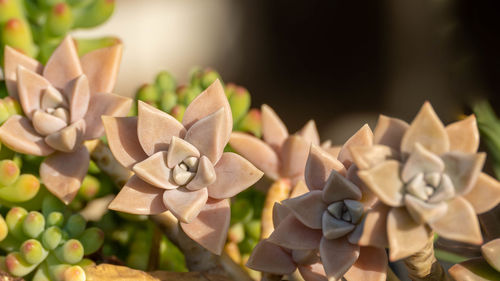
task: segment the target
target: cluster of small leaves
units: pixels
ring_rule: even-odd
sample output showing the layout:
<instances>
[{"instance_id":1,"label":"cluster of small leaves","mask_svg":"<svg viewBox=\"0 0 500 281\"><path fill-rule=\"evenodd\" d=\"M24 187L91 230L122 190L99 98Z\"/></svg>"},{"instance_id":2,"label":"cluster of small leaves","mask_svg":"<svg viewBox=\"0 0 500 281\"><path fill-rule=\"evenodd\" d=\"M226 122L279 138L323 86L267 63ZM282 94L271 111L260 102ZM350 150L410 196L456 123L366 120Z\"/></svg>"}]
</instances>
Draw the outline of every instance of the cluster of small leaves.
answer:
<instances>
[{"instance_id":1,"label":"cluster of small leaves","mask_svg":"<svg viewBox=\"0 0 500 281\"><path fill-rule=\"evenodd\" d=\"M101 24L107 20L113 12L115 4L113 0L2 0L0 3L0 25L1 31L0 46L2 50L6 44L34 58L36 58L43 63L47 61L53 51L58 45L67 33L73 29L82 28L90 28ZM77 40L77 45L80 53L84 53L94 49L112 45L117 42L115 38L99 38L93 39ZM0 62L3 61L1 54L0 57Z\"/></svg>"},{"instance_id":2,"label":"cluster of small leaves","mask_svg":"<svg viewBox=\"0 0 500 281\"><path fill-rule=\"evenodd\" d=\"M43 280L74 281L85 280L84 267L95 264L93 261L83 257L93 253L100 249L104 240L104 234L102 230L96 227L86 227L87 223L81 215L72 213L63 203L53 196L46 194L42 201L41 212L35 211L29 211L21 207L13 207L8 210L5 216L5 221L1 216L0 225L0 247L7 255L0 257L0 268L14 276L36 281Z\"/></svg>"},{"instance_id":3,"label":"cluster of small leaves","mask_svg":"<svg viewBox=\"0 0 500 281\"><path fill-rule=\"evenodd\" d=\"M155 81L151 84L145 84L136 92L136 99L143 101L164 111L175 117L177 120L181 121L186 108L197 96L217 79L222 80L219 73L211 69L194 69L190 76L189 83L185 85L178 85L176 80L170 73L163 71L157 74ZM248 132L260 137L260 111L256 109L250 109L251 101L251 96L247 89L232 83L229 83L224 85L227 98L231 107L233 118L233 130ZM136 114L135 109L133 109L132 115Z\"/></svg>"},{"instance_id":4,"label":"cluster of small leaves","mask_svg":"<svg viewBox=\"0 0 500 281\"><path fill-rule=\"evenodd\" d=\"M477 118L477 122L480 132L481 136L481 140L485 143L488 148L488 152L496 178L500 180L500 120L497 116L488 102L483 101L474 105L473 110Z\"/></svg>"}]
</instances>

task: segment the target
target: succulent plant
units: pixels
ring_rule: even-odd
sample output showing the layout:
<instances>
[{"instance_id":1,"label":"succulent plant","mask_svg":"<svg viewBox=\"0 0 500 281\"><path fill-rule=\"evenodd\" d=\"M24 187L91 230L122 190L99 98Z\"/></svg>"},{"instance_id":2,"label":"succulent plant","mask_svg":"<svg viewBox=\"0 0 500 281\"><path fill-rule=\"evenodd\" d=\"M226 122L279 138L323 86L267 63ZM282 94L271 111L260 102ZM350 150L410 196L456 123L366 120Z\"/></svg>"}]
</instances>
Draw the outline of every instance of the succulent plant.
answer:
<instances>
[{"instance_id":1,"label":"succulent plant","mask_svg":"<svg viewBox=\"0 0 500 281\"><path fill-rule=\"evenodd\" d=\"M485 212L497 205L500 199L500 186L496 180L481 172L486 154L476 152L479 144L479 136L474 115L463 120L444 126L429 103L425 103L410 125L401 120L384 116L380 117L374 132L373 146L351 146L350 151L353 161L360 170L358 175L366 185L379 199L383 204L376 205L365 217L361 226L363 230L357 240L360 245L384 247L389 246L390 252L390 260L394 261L414 254L424 247L432 231L447 239L474 244L481 244L483 240L476 214Z\"/></svg>"},{"instance_id":2,"label":"succulent plant","mask_svg":"<svg viewBox=\"0 0 500 281\"><path fill-rule=\"evenodd\" d=\"M187 107L182 124L171 116L143 102L139 102L138 117L103 117L108 142L115 158L125 167L136 173L125 185L108 208L123 212L139 214L156 214L169 211L176 216L186 234L212 252L219 254L224 244L230 217L228 199L256 182L263 174L238 154L223 152L232 130L232 120L231 111L221 84L217 80Z\"/></svg>"},{"instance_id":3,"label":"succulent plant","mask_svg":"<svg viewBox=\"0 0 500 281\"><path fill-rule=\"evenodd\" d=\"M90 28L101 24L107 20L113 12L115 4L113 0L100 0L78 1L69 0L56 1L6 0L0 1L0 26L1 28L0 47L3 51L4 46L9 46L28 56L35 58L43 62L47 61L51 54L70 30L78 28ZM116 38L109 38L87 39L83 39L78 44L79 50L88 51L110 46L116 43ZM0 57L0 62L3 62L3 53Z\"/></svg>"},{"instance_id":4,"label":"succulent plant","mask_svg":"<svg viewBox=\"0 0 500 281\"><path fill-rule=\"evenodd\" d=\"M355 229L360 222L365 212L376 202L376 198L363 184L357 176L357 167L352 164L352 156L347 153L352 145L370 144L372 137L372 132L366 124L344 144L337 159L317 145L312 144L305 166L305 179L308 190L303 194L275 204L273 211L273 221L275 229L268 239L262 241L254 250L247 264L251 268L269 273L281 275L291 274L298 268L304 280L339 280L343 277L348 280L385 280L386 272L387 256L384 249L360 246L351 240L351 236L356 236Z\"/></svg>"},{"instance_id":5,"label":"succulent plant","mask_svg":"<svg viewBox=\"0 0 500 281\"><path fill-rule=\"evenodd\" d=\"M95 227L86 228L86 221L78 214L69 215L65 210L63 204L54 197L47 196L43 201L42 213L35 211L28 211L21 207L13 207L7 213L5 220L1 219L0 247L9 253L4 257L0 257L0 268L14 276L25 277L30 276L30 280L53 280L70 281L85 280L84 268L95 263L84 257L97 251L102 245L104 238L103 231Z\"/></svg>"},{"instance_id":6,"label":"succulent plant","mask_svg":"<svg viewBox=\"0 0 500 281\"><path fill-rule=\"evenodd\" d=\"M302 129L295 134L289 135L288 130L283 122L271 107L264 105L261 107L262 119L262 140L250 135L238 132L232 133L229 143L232 149L246 158L264 172L266 176L274 180L282 178L287 178L291 180L293 185L303 178L304 174L304 169L309 150L310 144L319 145L320 139L315 124L313 120L309 121ZM328 149L330 145L327 141L324 148Z\"/></svg>"},{"instance_id":7,"label":"succulent plant","mask_svg":"<svg viewBox=\"0 0 500 281\"><path fill-rule=\"evenodd\" d=\"M467 281L472 280L476 281L491 280L500 280L500 237L482 245L481 248L482 257L475 258L462 262L451 267L448 271L455 281Z\"/></svg>"},{"instance_id":8,"label":"succulent plant","mask_svg":"<svg viewBox=\"0 0 500 281\"><path fill-rule=\"evenodd\" d=\"M84 140L99 138L105 132L99 116L104 115L123 116L129 111L131 100L108 92L113 89L121 55L121 45L97 50L79 59L72 39L68 36L55 51L45 66L9 47L5 48L5 75L9 96L19 100L26 117L19 115L11 116L0 128L0 141L11 149L21 153L38 156L48 156L40 165L40 176L48 190L68 204L75 197L89 166L89 154L86 148L82 145Z\"/></svg>"},{"instance_id":9,"label":"succulent plant","mask_svg":"<svg viewBox=\"0 0 500 281\"><path fill-rule=\"evenodd\" d=\"M477 117L478 128L482 138L482 142L484 142L488 148L490 159L494 173L497 179L500 179L500 120L495 113L493 109L489 103L485 101L477 102L473 107L473 111Z\"/></svg>"}]
</instances>

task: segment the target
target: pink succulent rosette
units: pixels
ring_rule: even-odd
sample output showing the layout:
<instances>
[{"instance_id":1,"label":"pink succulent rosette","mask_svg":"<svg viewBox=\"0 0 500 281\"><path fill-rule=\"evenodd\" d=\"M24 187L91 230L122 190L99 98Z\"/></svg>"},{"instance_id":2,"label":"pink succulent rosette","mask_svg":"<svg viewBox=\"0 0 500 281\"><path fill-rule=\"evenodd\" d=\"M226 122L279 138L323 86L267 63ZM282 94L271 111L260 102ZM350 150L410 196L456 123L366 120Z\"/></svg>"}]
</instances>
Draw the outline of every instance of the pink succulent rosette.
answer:
<instances>
[{"instance_id":1,"label":"pink succulent rosette","mask_svg":"<svg viewBox=\"0 0 500 281\"><path fill-rule=\"evenodd\" d=\"M182 124L170 115L142 102L138 104L138 117L103 117L104 124L110 148L114 156L122 165L135 173L125 185L110 205L109 209L136 214L158 214L169 210L181 223L181 227L187 235L212 252L220 254L225 242L230 219L229 198L249 187L261 178L263 174L248 161L235 153L224 152L224 148L228 141L232 130L231 110L221 83L217 80L189 104L184 114Z\"/></svg>"},{"instance_id":2,"label":"pink succulent rosette","mask_svg":"<svg viewBox=\"0 0 500 281\"><path fill-rule=\"evenodd\" d=\"M320 145L320 138L314 121L312 120L305 124L303 128L293 135L290 135L286 126L272 108L266 105L262 105L261 109L262 135L263 140L247 134L239 132L233 132L229 142L230 146L238 153L247 159L264 172L266 176L273 180L284 179L290 179L293 186L304 177L304 169L311 143L315 145ZM338 149L331 147L331 143L327 141L322 144L322 147L332 153L338 153Z\"/></svg>"},{"instance_id":3,"label":"pink succulent rosette","mask_svg":"<svg viewBox=\"0 0 500 281\"><path fill-rule=\"evenodd\" d=\"M486 243L481 246L482 257L470 259L452 266L448 271L455 281L481 281L500 280L500 238L497 238Z\"/></svg>"},{"instance_id":4,"label":"pink succulent rosette","mask_svg":"<svg viewBox=\"0 0 500 281\"><path fill-rule=\"evenodd\" d=\"M42 181L49 191L66 203L71 202L75 196L87 171L89 163L89 153L83 145L84 141L101 137L104 131L100 116L105 115L120 116L127 115L133 100L110 93L115 83L123 48L120 44L91 52L79 58L72 39L68 35L56 49L45 66L33 59L7 46L4 55L5 64L4 69L7 88L10 96L19 101L25 116L15 115L9 118L0 128L0 141L13 150L25 154L40 156L46 156L40 167L40 174Z\"/></svg>"},{"instance_id":5,"label":"pink succulent rosette","mask_svg":"<svg viewBox=\"0 0 500 281\"><path fill-rule=\"evenodd\" d=\"M273 221L275 229L268 239L261 241L254 250L247 264L249 268L272 274L285 275L293 273L297 268L304 279L308 281L339 280L343 277L349 281L353 280L383 281L386 277L387 256L384 249L373 247L360 247L351 241L351 236L358 237L354 230L360 222L365 212L375 201L373 195L363 185L357 176L357 168L352 163L351 156L348 152L351 145L371 143L373 136L368 126L364 126L352 137L346 143L338 155L343 155L342 162L336 159L315 144L311 146L305 169L305 179L309 192L294 198L284 200L281 204L276 203L273 210Z\"/></svg>"},{"instance_id":6,"label":"pink succulent rosette","mask_svg":"<svg viewBox=\"0 0 500 281\"><path fill-rule=\"evenodd\" d=\"M404 258L416 253L424 247L433 231L444 238L467 243L479 244L483 241L479 224L476 214L483 213L497 205L500 200L500 184L489 176L481 172L485 158L485 153L477 153L479 142L479 135L474 115L444 127L430 104L426 102L410 125L398 119L381 116L374 132L374 146L354 146L350 148L354 161L360 170L358 174L365 184L381 201L365 216L357 243L366 246L389 247L390 253L389 257L392 261Z\"/></svg>"}]
</instances>

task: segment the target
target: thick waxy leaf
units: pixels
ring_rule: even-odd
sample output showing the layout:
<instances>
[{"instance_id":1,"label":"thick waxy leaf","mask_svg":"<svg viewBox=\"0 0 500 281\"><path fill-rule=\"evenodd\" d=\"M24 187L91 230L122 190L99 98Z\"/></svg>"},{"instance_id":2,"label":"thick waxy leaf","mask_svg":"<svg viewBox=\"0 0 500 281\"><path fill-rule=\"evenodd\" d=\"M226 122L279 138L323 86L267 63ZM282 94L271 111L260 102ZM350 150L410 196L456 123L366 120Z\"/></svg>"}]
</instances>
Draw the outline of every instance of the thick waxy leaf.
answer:
<instances>
[{"instance_id":1,"label":"thick waxy leaf","mask_svg":"<svg viewBox=\"0 0 500 281\"><path fill-rule=\"evenodd\" d=\"M19 100L23 110L26 116L31 119L33 115L36 110L40 109L40 104L42 96L46 90L51 86L50 82L43 77L32 71L20 66L17 70L17 74L18 90Z\"/></svg>"},{"instance_id":2,"label":"thick waxy leaf","mask_svg":"<svg viewBox=\"0 0 500 281\"><path fill-rule=\"evenodd\" d=\"M181 188L166 190L163 194L163 201L168 210L182 222L185 223L189 223L195 219L203 208L208 198L208 193L205 187L195 191L191 191L183 187L179 187Z\"/></svg>"},{"instance_id":3,"label":"thick waxy leaf","mask_svg":"<svg viewBox=\"0 0 500 281\"><path fill-rule=\"evenodd\" d=\"M152 185L158 188L167 189L174 189L178 187L178 186L172 178L172 170L167 167L166 162L166 158L167 152L163 151L154 154L143 161L138 163L133 166L133 170L139 178Z\"/></svg>"},{"instance_id":4,"label":"thick waxy leaf","mask_svg":"<svg viewBox=\"0 0 500 281\"><path fill-rule=\"evenodd\" d=\"M369 126L366 124L357 131L357 132L346 141L341 149L337 158L348 168L354 160L352 155L350 151L350 147L355 146L369 146L373 144L373 134Z\"/></svg>"},{"instance_id":5,"label":"thick waxy leaf","mask_svg":"<svg viewBox=\"0 0 500 281\"><path fill-rule=\"evenodd\" d=\"M420 224L429 223L436 220L440 218L447 212L447 208L448 204L445 202L434 203L429 203L425 202L418 198L407 193L404 198L406 208L408 212L415 221Z\"/></svg>"},{"instance_id":6,"label":"thick waxy leaf","mask_svg":"<svg viewBox=\"0 0 500 281\"><path fill-rule=\"evenodd\" d=\"M277 274L282 275L294 273L296 266L291 257L291 256L280 247L263 239L261 242L259 242L252 252L252 253L246 264L246 266L252 269L263 272Z\"/></svg>"},{"instance_id":7,"label":"thick waxy leaf","mask_svg":"<svg viewBox=\"0 0 500 281\"><path fill-rule=\"evenodd\" d=\"M346 170L342 163L320 148L319 146L311 145L309 156L307 160L305 171L305 180L307 185L310 190L320 190L324 188L327 181L333 169L338 172L342 175L346 175Z\"/></svg>"},{"instance_id":8,"label":"thick waxy leaf","mask_svg":"<svg viewBox=\"0 0 500 281\"><path fill-rule=\"evenodd\" d=\"M424 104L410 126L406 131L401 141L401 151L408 153L410 153L415 149L415 144L420 143L425 148L433 153L439 155L449 151L450 147L449 139L444 126L438 116L437 116L429 102L425 102Z\"/></svg>"},{"instance_id":9,"label":"thick waxy leaf","mask_svg":"<svg viewBox=\"0 0 500 281\"><path fill-rule=\"evenodd\" d=\"M453 278L457 281L483 281L500 280L500 273L493 268L482 258L474 258L455 265L451 267L448 271Z\"/></svg>"},{"instance_id":10,"label":"thick waxy leaf","mask_svg":"<svg viewBox=\"0 0 500 281\"><path fill-rule=\"evenodd\" d=\"M189 157L193 157L200 158L200 152L193 145L186 141L175 136L172 136L168 150L167 161L167 165L169 168L173 168L185 159Z\"/></svg>"},{"instance_id":11,"label":"thick waxy leaf","mask_svg":"<svg viewBox=\"0 0 500 281\"><path fill-rule=\"evenodd\" d=\"M301 275L304 279L304 280L311 281L328 281L324 268L323 264L319 262L310 265L298 266L298 269Z\"/></svg>"},{"instance_id":12,"label":"thick waxy leaf","mask_svg":"<svg viewBox=\"0 0 500 281\"><path fill-rule=\"evenodd\" d=\"M44 66L34 59L25 55L11 47L6 45L4 49L4 77L9 95L17 100L18 100L17 85L17 69L19 65L27 69L36 73L41 74L43 67Z\"/></svg>"},{"instance_id":13,"label":"thick waxy leaf","mask_svg":"<svg viewBox=\"0 0 500 281\"><path fill-rule=\"evenodd\" d=\"M208 186L208 193L210 197L218 199L230 198L234 196L252 185L260 179L263 175L263 173L245 159L237 154L228 152L222 154L222 156L214 167L216 176L215 182Z\"/></svg>"},{"instance_id":14,"label":"thick waxy leaf","mask_svg":"<svg viewBox=\"0 0 500 281\"><path fill-rule=\"evenodd\" d=\"M308 227L315 229L321 229L322 225L322 215L325 211L327 206L322 199L322 191L315 190L294 198L293 198L282 201L282 205L288 207L298 220Z\"/></svg>"},{"instance_id":15,"label":"thick waxy leaf","mask_svg":"<svg viewBox=\"0 0 500 281\"><path fill-rule=\"evenodd\" d=\"M363 170L371 168L384 161L388 159L397 159L397 155L396 151L389 147L384 145L362 146L353 146L355 145L349 147L353 161L359 169Z\"/></svg>"},{"instance_id":16,"label":"thick waxy leaf","mask_svg":"<svg viewBox=\"0 0 500 281\"><path fill-rule=\"evenodd\" d=\"M90 99L89 81L85 75L81 75L76 78L70 81L66 86L64 92L67 98L69 106L70 118L70 123L76 122L84 117L87 111Z\"/></svg>"},{"instance_id":17,"label":"thick waxy leaf","mask_svg":"<svg viewBox=\"0 0 500 281\"><path fill-rule=\"evenodd\" d=\"M209 198L205 206L195 219L188 224L184 223L180 224L185 233L192 239L207 249L215 254L220 255L226 240L230 221L230 205L228 199L218 200L211 199Z\"/></svg>"},{"instance_id":18,"label":"thick waxy leaf","mask_svg":"<svg viewBox=\"0 0 500 281\"><path fill-rule=\"evenodd\" d=\"M429 238L431 232L426 225L416 223L405 208L392 208L389 213L387 219L387 228L390 256L390 260L395 261L409 256L421 250L426 244Z\"/></svg>"},{"instance_id":19,"label":"thick waxy leaf","mask_svg":"<svg viewBox=\"0 0 500 281\"><path fill-rule=\"evenodd\" d=\"M376 194L381 201L388 205L395 207L402 206L403 204L404 185L399 176L400 175L401 165L397 160L389 160L379 164L371 169L359 171L358 175L371 191Z\"/></svg>"},{"instance_id":20,"label":"thick waxy leaf","mask_svg":"<svg viewBox=\"0 0 500 281\"><path fill-rule=\"evenodd\" d=\"M196 174L192 180L188 183L186 187L191 190L197 190L201 188L206 187L210 185L216 181L216 171L213 165L210 161L206 156L202 156L199 160L197 169Z\"/></svg>"},{"instance_id":21,"label":"thick waxy leaf","mask_svg":"<svg viewBox=\"0 0 500 281\"><path fill-rule=\"evenodd\" d=\"M67 204L72 201L76 195L87 172L89 163L89 153L85 146L81 146L80 148L70 153L57 152L46 158L42 163L40 167L40 176L44 184L50 192L56 196L62 201Z\"/></svg>"},{"instance_id":22,"label":"thick waxy leaf","mask_svg":"<svg viewBox=\"0 0 500 281\"><path fill-rule=\"evenodd\" d=\"M278 228L277 227L287 216L291 214L291 210L278 202L275 202L273 206L272 215L273 224L274 228Z\"/></svg>"},{"instance_id":23,"label":"thick waxy leaf","mask_svg":"<svg viewBox=\"0 0 500 281\"><path fill-rule=\"evenodd\" d=\"M301 136L303 138L308 142L316 145L320 145L320 139L316 124L314 120L310 120L304 125L301 130L297 132L297 135Z\"/></svg>"},{"instance_id":24,"label":"thick waxy leaf","mask_svg":"<svg viewBox=\"0 0 500 281\"><path fill-rule=\"evenodd\" d=\"M166 151L168 148L173 136L183 138L186 131L182 125L173 117L160 110L157 109L139 100L138 105L138 124L137 128L138 130L137 134L141 145L146 154L149 156L159 151Z\"/></svg>"},{"instance_id":25,"label":"thick waxy leaf","mask_svg":"<svg viewBox=\"0 0 500 281\"><path fill-rule=\"evenodd\" d=\"M319 246L321 258L328 280L339 280L351 267L355 263L358 258L360 254L360 247L357 245L350 244L346 238L341 238L332 240L324 238L321 239L320 248Z\"/></svg>"},{"instance_id":26,"label":"thick waxy leaf","mask_svg":"<svg viewBox=\"0 0 500 281\"><path fill-rule=\"evenodd\" d=\"M122 188L116 197L110 204L108 208L112 210L128 213L144 215L157 214L168 211L163 202L163 194L165 190L150 185L134 175L128 181Z\"/></svg>"},{"instance_id":27,"label":"thick waxy leaf","mask_svg":"<svg viewBox=\"0 0 500 281\"><path fill-rule=\"evenodd\" d=\"M476 244L480 245L483 241L478 220L473 208L468 201L461 197L456 197L448 202L448 208L447 213L440 218L429 224L434 231L441 236L448 239L466 243Z\"/></svg>"},{"instance_id":28,"label":"thick waxy leaf","mask_svg":"<svg viewBox=\"0 0 500 281\"><path fill-rule=\"evenodd\" d=\"M52 85L59 89L63 89L68 82L83 74L78 55L72 39L68 34L52 54L47 62L43 71L43 76L50 81Z\"/></svg>"},{"instance_id":29,"label":"thick waxy leaf","mask_svg":"<svg viewBox=\"0 0 500 281\"><path fill-rule=\"evenodd\" d=\"M491 209L500 203L500 182L485 173L481 173L478 178L472 190L463 196L472 205L474 209L477 214L483 213Z\"/></svg>"},{"instance_id":30,"label":"thick waxy leaf","mask_svg":"<svg viewBox=\"0 0 500 281\"><path fill-rule=\"evenodd\" d=\"M14 115L7 120L0 128L0 138L1 142L13 150L21 153L39 156L46 156L54 152L54 149L47 145L44 140L34 129L29 119L26 118L19 115Z\"/></svg>"},{"instance_id":31,"label":"thick waxy leaf","mask_svg":"<svg viewBox=\"0 0 500 281\"><path fill-rule=\"evenodd\" d=\"M481 249L482 255L490 265L491 266L496 269L500 274L500 239L495 239L481 246Z\"/></svg>"},{"instance_id":32,"label":"thick waxy leaf","mask_svg":"<svg viewBox=\"0 0 500 281\"><path fill-rule=\"evenodd\" d=\"M55 149L64 152L71 152L81 145L83 141L83 136L85 129L85 124L84 120L80 119L80 120L66 127L61 130L56 132L49 135L45 138L45 142L50 146Z\"/></svg>"},{"instance_id":33,"label":"thick waxy leaf","mask_svg":"<svg viewBox=\"0 0 500 281\"><path fill-rule=\"evenodd\" d=\"M328 239L336 239L344 236L352 231L356 226L341 219L334 218L329 212L324 212L322 216L322 228L323 236Z\"/></svg>"},{"instance_id":34,"label":"thick waxy leaf","mask_svg":"<svg viewBox=\"0 0 500 281\"><path fill-rule=\"evenodd\" d=\"M234 132L231 134L231 138L229 142L230 146L238 153L251 162L259 169L263 171L267 177L268 177L276 181L279 177L279 165L280 161L276 152L267 144L257 138L244 133Z\"/></svg>"},{"instance_id":35,"label":"thick waxy leaf","mask_svg":"<svg viewBox=\"0 0 500 281\"><path fill-rule=\"evenodd\" d=\"M486 157L486 153L467 154L455 151L454 152L450 152L443 155L442 158L445 164L445 172L450 178L457 194L467 194L474 186L478 177L481 172Z\"/></svg>"},{"instance_id":36,"label":"thick waxy leaf","mask_svg":"<svg viewBox=\"0 0 500 281\"><path fill-rule=\"evenodd\" d=\"M333 169L326 183L322 193L323 200L327 203L331 203L337 201L347 199L360 200L362 196L361 190L353 183Z\"/></svg>"},{"instance_id":37,"label":"thick waxy leaf","mask_svg":"<svg viewBox=\"0 0 500 281\"><path fill-rule=\"evenodd\" d=\"M115 117L103 116L102 119L105 130L109 146L116 160L123 166L131 170L135 164L147 158L147 156L140 145L137 134L137 117Z\"/></svg>"},{"instance_id":38,"label":"thick waxy leaf","mask_svg":"<svg viewBox=\"0 0 500 281\"><path fill-rule=\"evenodd\" d=\"M385 249L381 248L371 247L361 247L359 257L349 270L345 273L344 277L348 281L366 280L369 281L386 281L388 259L386 254Z\"/></svg>"},{"instance_id":39,"label":"thick waxy leaf","mask_svg":"<svg viewBox=\"0 0 500 281\"><path fill-rule=\"evenodd\" d=\"M408 182L415 176L420 173L425 173L423 174L434 172L441 173L444 169L444 164L443 160L435 154L426 149L418 143L416 143L414 148L408 159L405 163L401 173L401 177L404 182Z\"/></svg>"},{"instance_id":40,"label":"thick waxy leaf","mask_svg":"<svg viewBox=\"0 0 500 281\"><path fill-rule=\"evenodd\" d=\"M317 249L322 236L321 230L316 230L309 228L303 224L293 216L288 216L283 220L269 237L268 241L285 248L292 249L304 250Z\"/></svg>"},{"instance_id":41,"label":"thick waxy leaf","mask_svg":"<svg viewBox=\"0 0 500 281\"><path fill-rule=\"evenodd\" d=\"M460 121L458 121L449 125L445 128L450 140L450 151L460 151L466 153L475 153L479 146L479 133L477 125L475 115L471 115L466 118Z\"/></svg>"},{"instance_id":42,"label":"thick waxy leaf","mask_svg":"<svg viewBox=\"0 0 500 281\"><path fill-rule=\"evenodd\" d=\"M61 119L45 112L41 110L36 110L32 116L32 123L34 128L40 135L45 136L49 135L58 131L67 126L68 124Z\"/></svg>"},{"instance_id":43,"label":"thick waxy leaf","mask_svg":"<svg viewBox=\"0 0 500 281\"><path fill-rule=\"evenodd\" d=\"M116 81L123 49L122 44L117 44L106 48L101 48L86 54L81 58L81 63L83 71L88 78L90 87L90 94L99 93L107 93L112 92Z\"/></svg>"},{"instance_id":44,"label":"thick waxy leaf","mask_svg":"<svg viewBox=\"0 0 500 281\"><path fill-rule=\"evenodd\" d=\"M281 146L285 140L289 136L288 131L285 125L276 113L272 108L264 104L261 108L262 116L262 135L265 142L267 143L277 152L281 150Z\"/></svg>"},{"instance_id":45,"label":"thick waxy leaf","mask_svg":"<svg viewBox=\"0 0 500 281\"><path fill-rule=\"evenodd\" d=\"M309 152L310 147L310 143L303 138L299 136L292 135L287 138L283 143L280 151L281 167L281 176L286 177L291 179L298 178L303 178L305 168Z\"/></svg>"},{"instance_id":46,"label":"thick waxy leaf","mask_svg":"<svg viewBox=\"0 0 500 281\"><path fill-rule=\"evenodd\" d=\"M409 126L405 121L395 118L388 117L384 115L380 115L376 126L374 130L374 144L378 144L388 146L397 151L399 151L401 144L401 140Z\"/></svg>"},{"instance_id":47,"label":"thick waxy leaf","mask_svg":"<svg viewBox=\"0 0 500 281\"><path fill-rule=\"evenodd\" d=\"M349 236L349 241L354 244L357 244L363 246L372 246L380 248L384 248L388 247L387 228L387 217L389 212L392 208L380 202L379 203L374 205L374 206L363 218L360 224L358 224L353 232Z\"/></svg>"}]
</instances>

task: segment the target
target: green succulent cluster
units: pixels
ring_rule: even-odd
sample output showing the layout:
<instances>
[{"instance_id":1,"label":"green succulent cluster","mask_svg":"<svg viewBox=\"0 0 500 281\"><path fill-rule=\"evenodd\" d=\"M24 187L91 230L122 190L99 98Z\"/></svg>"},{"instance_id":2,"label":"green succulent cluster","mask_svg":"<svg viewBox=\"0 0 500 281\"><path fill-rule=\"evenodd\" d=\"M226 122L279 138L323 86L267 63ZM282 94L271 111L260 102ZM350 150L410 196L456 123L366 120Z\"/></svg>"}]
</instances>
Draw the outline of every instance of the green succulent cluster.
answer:
<instances>
[{"instance_id":1,"label":"green succulent cluster","mask_svg":"<svg viewBox=\"0 0 500 281\"><path fill-rule=\"evenodd\" d=\"M94 265L93 261L84 257L93 253L100 249L104 240L104 232L96 227L86 227L87 223L81 215L72 213L63 203L53 196L45 195L42 201L41 212L35 211L28 211L22 207L12 207L5 213L5 219L0 218L0 247L6 254L0 258L0 268L14 276L36 281L74 281L85 280L84 268L89 265Z\"/></svg>"},{"instance_id":2,"label":"green succulent cluster","mask_svg":"<svg viewBox=\"0 0 500 281\"><path fill-rule=\"evenodd\" d=\"M113 12L115 5L114 0L2 0L0 3L0 46L2 50L6 44L34 58L36 58L43 63L47 61L53 51L67 33L74 29L81 28L90 28L101 24L107 20ZM77 44L80 54L98 48L104 47L116 43L116 38L106 38L77 40ZM3 53L0 56L0 63L2 60Z\"/></svg>"},{"instance_id":3,"label":"green succulent cluster","mask_svg":"<svg viewBox=\"0 0 500 281\"><path fill-rule=\"evenodd\" d=\"M473 106L473 110L476 116L477 120L478 127L481 135L481 140L484 142L488 149L488 155L490 159L492 166L494 172L497 179L500 179L500 120L497 116L489 103L485 101L477 103Z\"/></svg>"},{"instance_id":4,"label":"green succulent cluster","mask_svg":"<svg viewBox=\"0 0 500 281\"><path fill-rule=\"evenodd\" d=\"M157 74L155 81L151 84L145 84L136 93L136 99L143 101L170 114L180 121L187 106L204 90L217 79L222 80L218 72L211 69L197 69L193 70L190 76L189 83L185 85L179 85L174 77L166 71L162 71ZM226 95L232 110L233 120L233 130L248 132L260 137L260 112L255 109L250 109L251 101L251 96L247 89L232 83L229 83L224 85ZM133 109L132 115L136 115L136 109Z\"/></svg>"}]
</instances>

